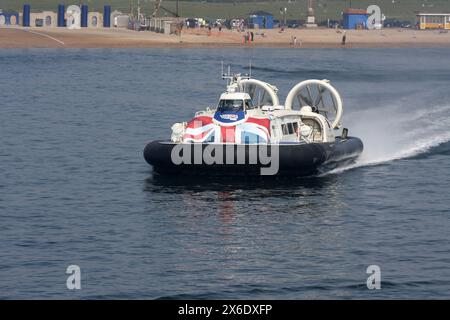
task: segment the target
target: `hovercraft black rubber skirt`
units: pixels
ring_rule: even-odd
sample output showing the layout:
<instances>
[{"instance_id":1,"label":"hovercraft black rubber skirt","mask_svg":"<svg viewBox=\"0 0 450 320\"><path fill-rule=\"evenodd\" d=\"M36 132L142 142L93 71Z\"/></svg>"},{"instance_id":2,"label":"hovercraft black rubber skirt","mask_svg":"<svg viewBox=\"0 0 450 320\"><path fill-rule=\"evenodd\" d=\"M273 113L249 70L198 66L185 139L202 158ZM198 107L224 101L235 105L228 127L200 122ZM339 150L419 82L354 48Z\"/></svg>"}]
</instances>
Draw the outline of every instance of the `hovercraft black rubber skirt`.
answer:
<instances>
[{"instance_id":1,"label":"hovercraft black rubber skirt","mask_svg":"<svg viewBox=\"0 0 450 320\"><path fill-rule=\"evenodd\" d=\"M240 175L246 176L263 175L282 175L303 176L312 175L350 164L356 160L363 150L363 142L358 138L352 136L345 139L337 138L335 142L331 143L288 144L272 145L197 144L178 144L166 141L153 141L144 148L144 158L153 168L154 172L165 175L225 175L229 176Z\"/></svg>"}]
</instances>

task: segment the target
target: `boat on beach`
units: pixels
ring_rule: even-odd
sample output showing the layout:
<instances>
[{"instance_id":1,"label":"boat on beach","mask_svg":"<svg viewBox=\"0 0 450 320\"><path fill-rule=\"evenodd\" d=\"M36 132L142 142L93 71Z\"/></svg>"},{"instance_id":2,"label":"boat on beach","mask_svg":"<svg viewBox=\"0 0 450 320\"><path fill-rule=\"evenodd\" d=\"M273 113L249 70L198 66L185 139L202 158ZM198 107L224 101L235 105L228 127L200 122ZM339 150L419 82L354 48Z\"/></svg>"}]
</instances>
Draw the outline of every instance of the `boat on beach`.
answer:
<instances>
[{"instance_id":1,"label":"boat on beach","mask_svg":"<svg viewBox=\"0 0 450 320\"><path fill-rule=\"evenodd\" d=\"M198 111L190 121L177 123L172 126L171 139L150 142L144 149L144 158L153 168L154 172L163 175L240 175L244 176L265 175L309 176L354 163L363 150L363 143L359 138L348 136L348 128L342 128L343 104L338 91L326 80L308 80L300 82L289 91L284 104L280 104L277 86L252 78L246 75L228 73L221 77L227 81L226 91L222 93L216 107Z\"/></svg>"}]
</instances>

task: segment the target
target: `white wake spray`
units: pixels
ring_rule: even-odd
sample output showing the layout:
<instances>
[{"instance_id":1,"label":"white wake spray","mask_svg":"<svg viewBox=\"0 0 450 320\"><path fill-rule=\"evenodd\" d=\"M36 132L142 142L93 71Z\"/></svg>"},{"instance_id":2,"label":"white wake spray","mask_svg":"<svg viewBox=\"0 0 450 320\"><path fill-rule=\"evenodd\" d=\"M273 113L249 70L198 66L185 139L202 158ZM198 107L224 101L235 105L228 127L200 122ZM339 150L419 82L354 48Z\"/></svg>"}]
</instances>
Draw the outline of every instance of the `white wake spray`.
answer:
<instances>
[{"instance_id":1,"label":"white wake spray","mask_svg":"<svg viewBox=\"0 0 450 320\"><path fill-rule=\"evenodd\" d=\"M364 144L364 151L356 163L347 167L339 168L324 174L332 174L363 166L375 165L413 156L426 152L431 148L435 147L443 143L450 141L450 105L434 106L425 106L419 109L411 110L404 106L388 106L369 109L348 114L345 120L345 126L350 129L349 135L355 136L361 138Z\"/></svg>"}]
</instances>

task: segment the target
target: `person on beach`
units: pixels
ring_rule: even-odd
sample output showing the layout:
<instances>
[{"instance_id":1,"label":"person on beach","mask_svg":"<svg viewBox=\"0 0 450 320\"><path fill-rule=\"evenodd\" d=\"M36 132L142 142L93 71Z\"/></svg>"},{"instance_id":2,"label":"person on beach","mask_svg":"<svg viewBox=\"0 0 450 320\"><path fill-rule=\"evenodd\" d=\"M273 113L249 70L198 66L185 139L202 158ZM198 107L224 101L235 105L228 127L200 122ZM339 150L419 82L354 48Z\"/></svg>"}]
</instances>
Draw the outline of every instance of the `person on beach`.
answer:
<instances>
[{"instance_id":1,"label":"person on beach","mask_svg":"<svg viewBox=\"0 0 450 320\"><path fill-rule=\"evenodd\" d=\"M248 33L245 33L243 36L243 43L246 44L248 43L249 38Z\"/></svg>"},{"instance_id":2,"label":"person on beach","mask_svg":"<svg viewBox=\"0 0 450 320\"><path fill-rule=\"evenodd\" d=\"M346 32L345 30L342 38L341 46L342 45L346 45Z\"/></svg>"}]
</instances>

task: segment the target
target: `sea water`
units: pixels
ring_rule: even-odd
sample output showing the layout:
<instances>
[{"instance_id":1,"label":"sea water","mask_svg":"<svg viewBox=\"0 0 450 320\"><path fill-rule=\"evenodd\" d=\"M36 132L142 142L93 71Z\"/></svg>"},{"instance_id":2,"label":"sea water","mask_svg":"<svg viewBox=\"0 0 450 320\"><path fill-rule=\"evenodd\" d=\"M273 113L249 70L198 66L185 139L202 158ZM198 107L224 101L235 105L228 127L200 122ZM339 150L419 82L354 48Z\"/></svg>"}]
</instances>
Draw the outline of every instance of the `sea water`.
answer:
<instances>
[{"instance_id":1,"label":"sea water","mask_svg":"<svg viewBox=\"0 0 450 320\"><path fill-rule=\"evenodd\" d=\"M0 298L271 298L275 299L352 298L450 298L450 68L450 49L256 49L164 49L0 50ZM154 175L142 155L143 148L150 140L170 138L170 126L176 122L189 120L197 110L215 106L225 84L220 78L221 60L237 72L246 72L251 60L253 77L277 85L282 102L291 87L306 78L329 79L342 95L345 109L343 123L351 135L361 137L366 150L355 165L314 177L273 180L166 178ZM68 290L66 270L72 264L80 267L81 290ZM368 290L366 269L372 265L380 266L381 290Z\"/></svg>"}]
</instances>

